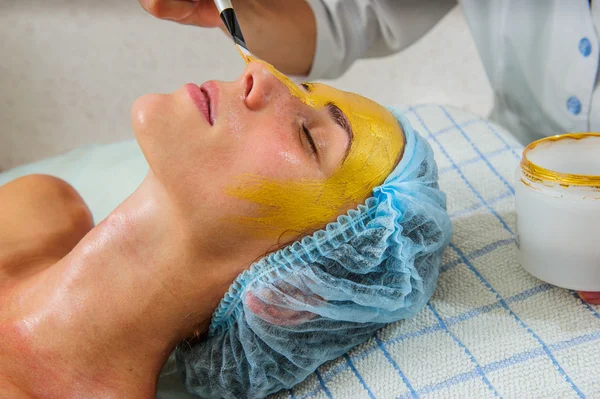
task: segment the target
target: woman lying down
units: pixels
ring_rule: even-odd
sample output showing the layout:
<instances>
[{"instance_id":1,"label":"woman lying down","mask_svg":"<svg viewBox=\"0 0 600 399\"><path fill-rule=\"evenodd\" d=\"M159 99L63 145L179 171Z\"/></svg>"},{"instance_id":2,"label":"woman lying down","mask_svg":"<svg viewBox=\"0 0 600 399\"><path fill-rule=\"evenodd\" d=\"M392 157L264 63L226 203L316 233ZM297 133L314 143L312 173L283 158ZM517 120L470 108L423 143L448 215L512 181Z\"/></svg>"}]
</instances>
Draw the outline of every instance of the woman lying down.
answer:
<instances>
[{"instance_id":1,"label":"woman lying down","mask_svg":"<svg viewBox=\"0 0 600 399\"><path fill-rule=\"evenodd\" d=\"M151 170L137 190L96 227L79 195L64 181L41 175L22 177L0 188L0 398L154 398L159 372L172 351L176 351L177 367L187 390L204 398L259 398L299 383L324 362L337 357L371 337L382 325L416 315L433 293L443 250L452 235L443 192L439 192L432 150L405 119L364 98L320 84L294 85L269 65L254 60L235 83L207 82L200 87L190 84L169 95L145 95L136 101L132 111L133 129Z\"/></svg>"}]
</instances>

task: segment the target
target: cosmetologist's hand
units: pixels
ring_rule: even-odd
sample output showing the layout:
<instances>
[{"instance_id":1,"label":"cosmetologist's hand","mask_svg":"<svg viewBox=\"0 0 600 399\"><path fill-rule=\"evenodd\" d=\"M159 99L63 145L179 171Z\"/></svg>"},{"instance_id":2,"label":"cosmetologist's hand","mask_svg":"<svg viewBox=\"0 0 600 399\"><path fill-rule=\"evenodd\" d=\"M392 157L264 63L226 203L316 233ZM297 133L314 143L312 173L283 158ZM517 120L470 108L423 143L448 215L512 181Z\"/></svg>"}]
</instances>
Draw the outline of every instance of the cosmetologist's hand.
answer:
<instances>
[{"instance_id":1,"label":"cosmetologist's hand","mask_svg":"<svg viewBox=\"0 0 600 399\"><path fill-rule=\"evenodd\" d=\"M213 28L222 26L222 21L213 0L138 0L141 6L150 14L160 19L175 21L182 24Z\"/></svg>"},{"instance_id":2,"label":"cosmetologist's hand","mask_svg":"<svg viewBox=\"0 0 600 399\"><path fill-rule=\"evenodd\" d=\"M316 48L316 21L310 5L304 0L238 0L232 2L249 50L255 56L272 64L283 73L299 76L306 76L311 68ZM158 18L201 27L218 27L228 34L218 12L213 0L138 0L141 6L149 13Z\"/></svg>"}]
</instances>

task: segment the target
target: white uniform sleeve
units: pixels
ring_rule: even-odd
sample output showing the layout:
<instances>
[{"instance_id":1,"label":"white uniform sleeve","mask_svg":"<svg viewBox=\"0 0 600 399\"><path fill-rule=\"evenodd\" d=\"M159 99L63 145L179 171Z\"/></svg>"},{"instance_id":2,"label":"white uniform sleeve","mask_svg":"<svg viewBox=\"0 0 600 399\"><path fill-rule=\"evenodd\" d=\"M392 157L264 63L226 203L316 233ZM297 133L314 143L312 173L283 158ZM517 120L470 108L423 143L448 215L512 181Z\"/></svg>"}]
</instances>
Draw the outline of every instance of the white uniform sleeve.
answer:
<instances>
[{"instance_id":1,"label":"white uniform sleeve","mask_svg":"<svg viewBox=\"0 0 600 399\"><path fill-rule=\"evenodd\" d=\"M412 44L427 32L456 4L456 0L306 0L312 9L316 19L317 41L313 63L308 79L335 78L343 74L355 60L360 58L385 56L404 49Z\"/></svg>"}]
</instances>

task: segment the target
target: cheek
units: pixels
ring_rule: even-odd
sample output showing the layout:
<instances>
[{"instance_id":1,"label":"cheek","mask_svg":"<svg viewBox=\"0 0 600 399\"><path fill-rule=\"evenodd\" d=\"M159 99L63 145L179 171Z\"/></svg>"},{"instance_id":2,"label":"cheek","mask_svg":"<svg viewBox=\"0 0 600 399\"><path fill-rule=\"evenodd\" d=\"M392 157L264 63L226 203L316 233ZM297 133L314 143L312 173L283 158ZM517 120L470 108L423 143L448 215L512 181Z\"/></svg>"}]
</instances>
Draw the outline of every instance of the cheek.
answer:
<instances>
[{"instance_id":1,"label":"cheek","mask_svg":"<svg viewBox=\"0 0 600 399\"><path fill-rule=\"evenodd\" d=\"M285 129L278 126L262 125L263 128L250 134L243 150L244 165L239 172L249 174L272 180L294 180L319 178L318 169L311 164L312 160L307 155L298 143L298 139L291 128Z\"/></svg>"}]
</instances>

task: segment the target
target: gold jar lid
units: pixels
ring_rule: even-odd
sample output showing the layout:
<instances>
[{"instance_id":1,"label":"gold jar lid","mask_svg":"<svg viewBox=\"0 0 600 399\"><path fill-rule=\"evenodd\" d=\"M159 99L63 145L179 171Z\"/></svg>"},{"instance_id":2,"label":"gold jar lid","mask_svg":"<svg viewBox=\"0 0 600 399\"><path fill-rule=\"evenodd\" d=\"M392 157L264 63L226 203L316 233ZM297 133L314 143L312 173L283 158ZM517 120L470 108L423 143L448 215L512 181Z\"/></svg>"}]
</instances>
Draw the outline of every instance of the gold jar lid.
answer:
<instances>
[{"instance_id":1,"label":"gold jar lid","mask_svg":"<svg viewBox=\"0 0 600 399\"><path fill-rule=\"evenodd\" d=\"M587 175L563 173L541 167L528 159L528 153L534 149L539 145L543 143L554 142L566 140L579 140L592 137L596 137L600 139L600 133L591 133L572 133L547 137L536 141L528 145L524 150L520 165L522 171L527 177L533 181L544 182L550 182L566 186L582 186L600 188L600 175ZM600 159L600 152L598 156Z\"/></svg>"}]
</instances>

